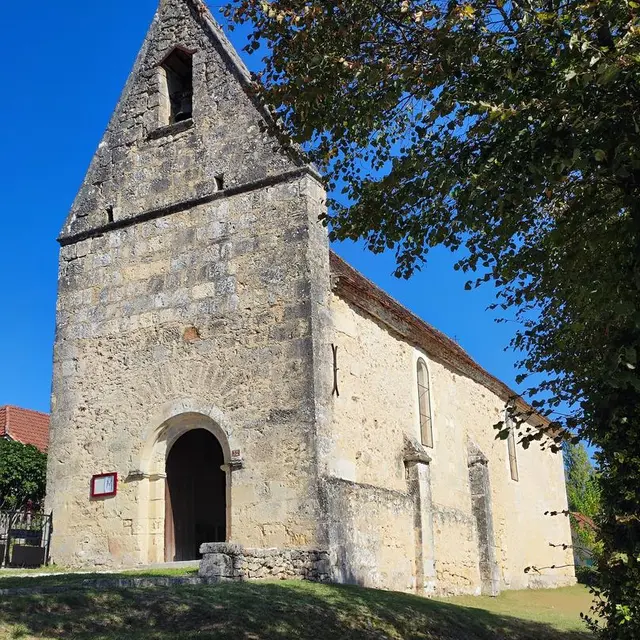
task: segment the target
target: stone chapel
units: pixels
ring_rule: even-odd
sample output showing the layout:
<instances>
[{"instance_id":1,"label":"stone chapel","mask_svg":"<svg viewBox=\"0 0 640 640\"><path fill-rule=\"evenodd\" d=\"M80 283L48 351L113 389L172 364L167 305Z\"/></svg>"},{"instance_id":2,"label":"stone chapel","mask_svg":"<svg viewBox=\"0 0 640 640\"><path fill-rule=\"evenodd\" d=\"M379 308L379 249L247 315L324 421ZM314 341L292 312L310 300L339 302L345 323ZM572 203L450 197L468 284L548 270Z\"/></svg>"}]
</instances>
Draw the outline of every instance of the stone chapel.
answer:
<instances>
[{"instance_id":1,"label":"stone chapel","mask_svg":"<svg viewBox=\"0 0 640 640\"><path fill-rule=\"evenodd\" d=\"M282 148L268 132L270 114L251 96L250 74L201 0L163 0L59 238L61 244L48 476L48 509L53 511L52 561L65 566L131 566L205 558L213 573L230 577L309 577L419 593L496 593L502 589L564 585L574 583L569 522L544 513L567 509L562 457L534 448L524 451L514 440L496 440L494 428L514 392L474 362L457 344L415 316L330 251L326 231L318 221L325 198L321 179L304 158Z\"/></svg>"}]
</instances>

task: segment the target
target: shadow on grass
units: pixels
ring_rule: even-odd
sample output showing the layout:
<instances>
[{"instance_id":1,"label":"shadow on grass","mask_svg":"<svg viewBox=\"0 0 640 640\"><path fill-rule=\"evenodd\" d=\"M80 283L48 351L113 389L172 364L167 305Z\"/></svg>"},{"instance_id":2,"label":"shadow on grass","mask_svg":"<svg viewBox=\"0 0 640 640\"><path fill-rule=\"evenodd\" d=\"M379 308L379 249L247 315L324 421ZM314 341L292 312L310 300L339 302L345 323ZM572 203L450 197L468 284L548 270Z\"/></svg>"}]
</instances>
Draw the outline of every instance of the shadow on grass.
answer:
<instances>
[{"instance_id":1,"label":"shadow on grass","mask_svg":"<svg viewBox=\"0 0 640 640\"><path fill-rule=\"evenodd\" d=\"M41 575L27 573L19 574L5 573L0 570L0 589L23 589L66 587L70 588L81 587L85 581L111 581L130 578L164 578L198 576L198 568L188 568L186 569L162 569L142 571L130 571L115 573L60 573L52 575Z\"/></svg>"},{"instance_id":2,"label":"shadow on grass","mask_svg":"<svg viewBox=\"0 0 640 640\"><path fill-rule=\"evenodd\" d=\"M284 639L311 640L382 640L386 639L403 640L584 640L589 634L558 631L547 625L398 593L369 590L361 588L303 583L245 583L205 587L148 588L136 590L76 591L50 595L36 595L0 598L0 632L5 629L6 637L72 638L78 640L182 640L187 639L280 640Z\"/></svg>"}]
</instances>

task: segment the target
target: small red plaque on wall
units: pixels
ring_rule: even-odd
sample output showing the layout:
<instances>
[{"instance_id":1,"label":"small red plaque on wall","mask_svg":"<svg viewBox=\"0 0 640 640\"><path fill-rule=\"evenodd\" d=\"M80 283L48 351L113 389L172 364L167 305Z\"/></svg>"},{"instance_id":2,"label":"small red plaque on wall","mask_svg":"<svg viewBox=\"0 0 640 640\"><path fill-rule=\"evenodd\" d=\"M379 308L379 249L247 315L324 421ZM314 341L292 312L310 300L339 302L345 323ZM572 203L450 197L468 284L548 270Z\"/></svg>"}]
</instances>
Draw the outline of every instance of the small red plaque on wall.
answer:
<instances>
[{"instance_id":1,"label":"small red plaque on wall","mask_svg":"<svg viewBox=\"0 0 640 640\"><path fill-rule=\"evenodd\" d=\"M117 473L110 473L106 474L94 475L91 480L91 498L102 498L115 496L117 493L118 478Z\"/></svg>"}]
</instances>

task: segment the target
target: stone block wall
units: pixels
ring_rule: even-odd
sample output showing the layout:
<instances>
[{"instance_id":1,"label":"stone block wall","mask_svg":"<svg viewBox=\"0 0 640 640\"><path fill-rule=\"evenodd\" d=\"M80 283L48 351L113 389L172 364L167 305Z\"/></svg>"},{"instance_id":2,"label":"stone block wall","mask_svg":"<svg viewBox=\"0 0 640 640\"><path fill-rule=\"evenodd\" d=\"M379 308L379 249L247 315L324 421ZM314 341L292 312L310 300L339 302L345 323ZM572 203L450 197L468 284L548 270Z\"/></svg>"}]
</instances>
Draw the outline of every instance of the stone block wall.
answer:
<instances>
[{"instance_id":1,"label":"stone block wall","mask_svg":"<svg viewBox=\"0 0 640 640\"><path fill-rule=\"evenodd\" d=\"M208 429L223 447L226 478L226 537L251 547L314 548L325 543L319 506L316 450L328 396L318 390L330 384L330 344L323 335L329 286L327 233L318 221L325 194L311 167L305 167L264 130L264 113L247 91L248 74L200 0L162 1L118 105L62 232L53 383L47 505L54 513L53 560L70 566L127 566L165 561L166 456L177 439L189 429ZM158 72L162 61L176 46L193 53L193 118L174 126L160 127ZM91 500L89 490L92 475L110 472L119 474L118 496Z\"/></svg>"},{"instance_id":2,"label":"stone block wall","mask_svg":"<svg viewBox=\"0 0 640 640\"><path fill-rule=\"evenodd\" d=\"M231 451L239 451L243 466L228 469L228 535L247 546L314 547L321 537L315 461L315 435L320 416L313 393L317 367L329 377L331 364L320 365L312 336L312 318L320 313L322 299L311 299L311 281L322 277L328 266L310 256L308 228L317 217L320 188L310 177L251 193L241 194L106 234L62 249L61 257L48 482L48 508L54 511L53 559L58 563L126 565L164 561L164 460L178 428L208 428L202 417L215 425L229 464ZM120 479L117 497L90 501L89 484L92 474L117 472Z\"/></svg>"},{"instance_id":3,"label":"stone block wall","mask_svg":"<svg viewBox=\"0 0 640 640\"><path fill-rule=\"evenodd\" d=\"M420 557L415 551L418 530L413 532L411 500L402 501L399 496L408 495L407 469L403 459L403 436L420 440L416 369L418 358L424 359L429 365L434 445L429 450L430 509L432 536L429 523L423 523L422 534L425 586L442 595L462 593L479 594L483 588L482 571L490 574L491 588L520 588L574 584L575 579L570 551L549 544L572 544L567 519L546 517L544 512L567 509L562 457L531 447L528 451L518 447L519 482L511 480L506 442L496 439L493 425L501 419L506 400L402 336L398 329L362 309L349 298L334 294L331 301L335 331L333 341L338 346L340 397L333 396L333 431L327 464L333 517L329 530L332 550L338 554L344 540L348 541L352 566L354 561L365 584L383 580L389 588L411 590L411 586L387 573L389 549L394 548L398 564ZM474 510L469 474L469 446L486 455L492 510L493 547L487 550L487 537ZM385 530L378 547L363 545L358 542ZM435 580L430 584L428 558L434 558ZM542 574L524 572L531 565L543 567ZM388 497L394 494L393 509Z\"/></svg>"},{"instance_id":4,"label":"stone block wall","mask_svg":"<svg viewBox=\"0 0 640 640\"><path fill-rule=\"evenodd\" d=\"M414 501L408 492L393 491L378 486L356 483L338 478L326 478L323 488L323 504L329 515L329 548L332 566L332 580L341 583L356 584L367 587L413 592L416 588L415 568L416 564L414 541Z\"/></svg>"},{"instance_id":5,"label":"stone block wall","mask_svg":"<svg viewBox=\"0 0 640 640\"><path fill-rule=\"evenodd\" d=\"M259 549L245 548L240 545L224 543L203 544L200 550L203 556L199 571L200 577L223 581L259 580L263 579L280 580L291 580L300 579L323 582L330 579L329 555L327 551L296 549Z\"/></svg>"}]
</instances>

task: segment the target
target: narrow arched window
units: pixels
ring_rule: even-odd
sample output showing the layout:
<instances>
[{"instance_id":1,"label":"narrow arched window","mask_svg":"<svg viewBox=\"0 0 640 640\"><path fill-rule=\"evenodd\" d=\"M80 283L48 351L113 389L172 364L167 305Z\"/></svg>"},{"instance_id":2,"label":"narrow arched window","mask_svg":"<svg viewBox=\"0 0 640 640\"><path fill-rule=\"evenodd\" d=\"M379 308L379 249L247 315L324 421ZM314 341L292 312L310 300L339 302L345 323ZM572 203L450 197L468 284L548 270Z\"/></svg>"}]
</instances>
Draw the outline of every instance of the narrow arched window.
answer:
<instances>
[{"instance_id":1,"label":"narrow arched window","mask_svg":"<svg viewBox=\"0 0 640 640\"><path fill-rule=\"evenodd\" d=\"M509 429L509 432L507 440L509 461L511 478L515 481L519 481L519 476L517 456L516 431L515 419L512 417L515 410L513 406L507 406L505 410L505 427Z\"/></svg>"},{"instance_id":2,"label":"narrow arched window","mask_svg":"<svg viewBox=\"0 0 640 640\"><path fill-rule=\"evenodd\" d=\"M426 363L423 359L419 359L417 365L418 400L421 435L422 444L431 448L433 447L433 434L429 377L429 372Z\"/></svg>"}]
</instances>

